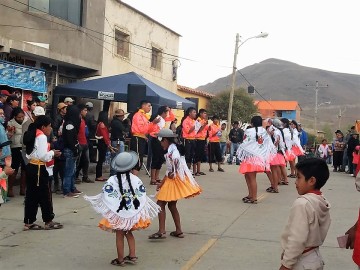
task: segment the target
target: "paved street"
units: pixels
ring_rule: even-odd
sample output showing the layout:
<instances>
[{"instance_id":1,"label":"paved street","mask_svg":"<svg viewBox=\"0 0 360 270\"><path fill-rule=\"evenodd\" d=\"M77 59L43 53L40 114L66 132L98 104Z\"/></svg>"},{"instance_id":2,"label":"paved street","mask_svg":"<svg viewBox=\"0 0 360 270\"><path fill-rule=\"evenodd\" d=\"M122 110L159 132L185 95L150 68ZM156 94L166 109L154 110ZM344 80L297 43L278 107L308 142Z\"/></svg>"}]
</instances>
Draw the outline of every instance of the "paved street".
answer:
<instances>
[{"instance_id":1,"label":"paved street","mask_svg":"<svg viewBox=\"0 0 360 270\"><path fill-rule=\"evenodd\" d=\"M223 166L227 173L208 172L208 164L203 164L203 171L208 174L197 178L204 192L194 199L180 201L178 205L185 237L181 240L168 235L164 240L150 241L146 237L157 230L157 219L147 230L135 232L139 261L136 266L128 265L130 269L191 269L195 270L212 269L278 269L280 265L280 235L286 223L290 207L297 195L293 178L289 186L280 186L280 194L270 194L265 192L269 182L264 174L258 176L259 204L251 205L242 203L241 198L247 195L244 178L237 173L238 166ZM55 220L64 224L63 230L45 231L22 231L23 207L23 197L18 196L9 203L0 207L0 264L2 269L115 269L109 262L116 257L115 235L101 231L96 227L99 217L82 198L74 199L65 199L58 195L54 195ZM354 178L344 174L331 172L331 176L323 191L332 205L331 215L332 223L326 241L321 249L326 265L325 269L343 270L357 269L351 260L352 251L338 248L336 237L343 234L355 222L358 213L359 197L354 185ZM103 183L94 184L82 184L77 187L89 196L99 193ZM155 194L155 186L148 186L149 179L142 170L140 176L147 186L149 195ZM168 211L167 222L168 233L174 229L170 213ZM37 220L41 223L41 213Z\"/></svg>"}]
</instances>

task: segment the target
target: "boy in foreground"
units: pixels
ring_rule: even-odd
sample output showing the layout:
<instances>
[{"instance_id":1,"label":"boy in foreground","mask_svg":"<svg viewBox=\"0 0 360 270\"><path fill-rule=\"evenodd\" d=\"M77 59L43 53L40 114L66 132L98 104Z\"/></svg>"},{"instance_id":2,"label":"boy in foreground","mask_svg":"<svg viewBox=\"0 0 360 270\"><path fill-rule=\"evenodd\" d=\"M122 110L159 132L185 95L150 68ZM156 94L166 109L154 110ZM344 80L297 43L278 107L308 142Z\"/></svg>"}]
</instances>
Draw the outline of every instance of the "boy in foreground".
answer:
<instances>
[{"instance_id":1,"label":"boy in foreground","mask_svg":"<svg viewBox=\"0 0 360 270\"><path fill-rule=\"evenodd\" d=\"M330 204L322 195L320 190L325 184L329 177L329 170L325 160L314 158L308 158L298 163L296 166L297 171L296 188L300 196L295 200L291 209L288 221L281 238L281 244L283 251L281 258L281 265L280 270L286 270L291 269L293 270L304 269L323 270L324 264L319 249L326 237L330 224Z\"/></svg>"}]
</instances>

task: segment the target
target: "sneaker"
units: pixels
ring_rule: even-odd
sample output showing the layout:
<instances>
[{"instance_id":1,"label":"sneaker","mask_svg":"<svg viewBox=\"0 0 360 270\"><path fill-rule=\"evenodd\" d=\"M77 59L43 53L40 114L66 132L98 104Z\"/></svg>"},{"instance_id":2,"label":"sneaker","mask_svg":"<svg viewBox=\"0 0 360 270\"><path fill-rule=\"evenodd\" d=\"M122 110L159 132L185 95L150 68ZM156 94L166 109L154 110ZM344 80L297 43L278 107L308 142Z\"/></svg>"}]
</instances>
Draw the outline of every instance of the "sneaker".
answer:
<instances>
[{"instance_id":1,"label":"sneaker","mask_svg":"<svg viewBox=\"0 0 360 270\"><path fill-rule=\"evenodd\" d=\"M75 194L70 192L66 194L65 193L64 198L78 198L79 196L79 194Z\"/></svg>"},{"instance_id":2,"label":"sneaker","mask_svg":"<svg viewBox=\"0 0 360 270\"><path fill-rule=\"evenodd\" d=\"M82 194L83 192L80 191L76 189L73 191L73 194L78 195Z\"/></svg>"},{"instance_id":3,"label":"sneaker","mask_svg":"<svg viewBox=\"0 0 360 270\"><path fill-rule=\"evenodd\" d=\"M88 183L95 183L95 181L91 179L87 178L86 178L82 180L83 182Z\"/></svg>"}]
</instances>

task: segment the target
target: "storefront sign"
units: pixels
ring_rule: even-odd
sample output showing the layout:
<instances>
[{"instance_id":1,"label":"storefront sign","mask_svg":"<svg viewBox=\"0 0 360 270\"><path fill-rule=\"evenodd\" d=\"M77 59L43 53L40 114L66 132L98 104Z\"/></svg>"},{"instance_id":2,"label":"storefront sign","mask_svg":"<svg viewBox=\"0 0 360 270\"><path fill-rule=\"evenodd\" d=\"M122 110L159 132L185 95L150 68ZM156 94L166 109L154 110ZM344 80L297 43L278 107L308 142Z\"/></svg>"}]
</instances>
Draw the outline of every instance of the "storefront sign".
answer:
<instances>
[{"instance_id":1,"label":"storefront sign","mask_svg":"<svg viewBox=\"0 0 360 270\"><path fill-rule=\"evenodd\" d=\"M98 99L105 100L114 100L114 93L110 92L106 92L100 91L98 93Z\"/></svg>"},{"instance_id":2,"label":"storefront sign","mask_svg":"<svg viewBox=\"0 0 360 270\"><path fill-rule=\"evenodd\" d=\"M45 71L11 63L4 61L0 61L0 85L6 85L11 87L18 88L26 90L29 90L41 93L47 93L45 75Z\"/></svg>"}]
</instances>

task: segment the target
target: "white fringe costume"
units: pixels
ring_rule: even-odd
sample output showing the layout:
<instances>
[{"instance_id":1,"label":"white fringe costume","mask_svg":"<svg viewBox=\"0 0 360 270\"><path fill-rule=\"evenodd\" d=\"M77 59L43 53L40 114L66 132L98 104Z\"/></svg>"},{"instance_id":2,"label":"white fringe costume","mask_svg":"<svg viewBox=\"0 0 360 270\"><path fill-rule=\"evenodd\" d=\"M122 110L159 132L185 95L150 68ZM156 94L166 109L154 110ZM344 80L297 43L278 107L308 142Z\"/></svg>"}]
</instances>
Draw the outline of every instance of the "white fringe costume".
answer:
<instances>
[{"instance_id":1,"label":"white fringe costume","mask_svg":"<svg viewBox=\"0 0 360 270\"><path fill-rule=\"evenodd\" d=\"M102 193L95 196L84 196L84 199L90 202L95 211L100 214L109 222L111 229L127 231L132 229L141 220L146 221L156 217L160 211L160 207L147 196L145 187L140 179L136 176L130 173L130 179L135 195L132 194L125 174L122 175L122 179L123 195L121 195L117 176L112 176L107 180L102 189ZM128 209L119 210L120 203L123 197L126 199L126 205ZM134 208L133 201L136 197L140 203L138 209Z\"/></svg>"},{"instance_id":2,"label":"white fringe costume","mask_svg":"<svg viewBox=\"0 0 360 270\"><path fill-rule=\"evenodd\" d=\"M258 126L257 133L255 128L250 128L245 130L243 142L239 146L237 151L237 155L241 163L240 166L239 171L244 174L250 172L262 172L270 170L270 161L272 157L276 154L276 149L272 141L270 136L264 128ZM256 139L256 133L259 138Z\"/></svg>"}]
</instances>

